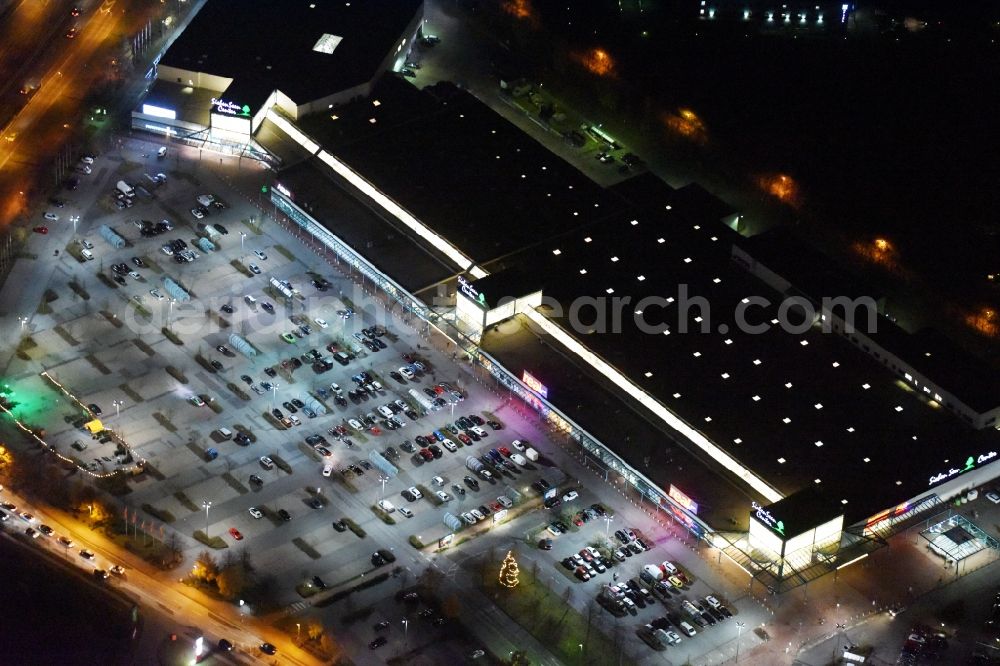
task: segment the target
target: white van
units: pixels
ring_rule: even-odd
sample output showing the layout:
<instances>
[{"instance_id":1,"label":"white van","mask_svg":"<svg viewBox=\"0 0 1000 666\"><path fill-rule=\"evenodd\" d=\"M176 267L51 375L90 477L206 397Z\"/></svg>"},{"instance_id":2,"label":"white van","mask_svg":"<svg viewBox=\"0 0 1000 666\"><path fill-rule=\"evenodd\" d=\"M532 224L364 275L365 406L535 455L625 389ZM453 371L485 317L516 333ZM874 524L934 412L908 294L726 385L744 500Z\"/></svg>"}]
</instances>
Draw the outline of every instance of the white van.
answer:
<instances>
[{"instance_id":1,"label":"white van","mask_svg":"<svg viewBox=\"0 0 1000 666\"><path fill-rule=\"evenodd\" d=\"M232 431L225 427L219 427L216 432L225 440L230 440L233 436Z\"/></svg>"},{"instance_id":2,"label":"white van","mask_svg":"<svg viewBox=\"0 0 1000 666\"><path fill-rule=\"evenodd\" d=\"M196 200L201 205L207 208L209 206L213 203L215 199L213 195L205 194L198 196Z\"/></svg>"},{"instance_id":3,"label":"white van","mask_svg":"<svg viewBox=\"0 0 1000 666\"><path fill-rule=\"evenodd\" d=\"M81 250L81 255L86 261L94 260L94 256L89 249L85 248Z\"/></svg>"},{"instance_id":4,"label":"white van","mask_svg":"<svg viewBox=\"0 0 1000 666\"><path fill-rule=\"evenodd\" d=\"M524 451L525 457L532 461L537 461L539 456L537 451L531 447L526 447Z\"/></svg>"},{"instance_id":5,"label":"white van","mask_svg":"<svg viewBox=\"0 0 1000 666\"><path fill-rule=\"evenodd\" d=\"M295 414L290 414L288 417L291 422L296 426L297 426L301 425L301 421L297 415Z\"/></svg>"}]
</instances>

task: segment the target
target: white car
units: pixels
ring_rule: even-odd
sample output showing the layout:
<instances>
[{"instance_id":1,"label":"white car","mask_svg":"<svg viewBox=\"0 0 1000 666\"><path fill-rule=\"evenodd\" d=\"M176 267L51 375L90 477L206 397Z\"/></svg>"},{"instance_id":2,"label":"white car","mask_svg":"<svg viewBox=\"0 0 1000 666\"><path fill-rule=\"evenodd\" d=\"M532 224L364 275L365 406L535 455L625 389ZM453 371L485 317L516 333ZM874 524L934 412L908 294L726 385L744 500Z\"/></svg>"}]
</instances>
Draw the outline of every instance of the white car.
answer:
<instances>
[{"instance_id":1,"label":"white car","mask_svg":"<svg viewBox=\"0 0 1000 666\"><path fill-rule=\"evenodd\" d=\"M526 449L526 444L520 440L515 440L511 442L511 447L518 451L522 452Z\"/></svg>"},{"instance_id":2,"label":"white car","mask_svg":"<svg viewBox=\"0 0 1000 666\"><path fill-rule=\"evenodd\" d=\"M485 519L485 516L477 509L473 509L469 511L477 521L477 522Z\"/></svg>"},{"instance_id":3,"label":"white car","mask_svg":"<svg viewBox=\"0 0 1000 666\"><path fill-rule=\"evenodd\" d=\"M520 466L527 466L527 461L525 457L517 453L512 453L510 457L511 461Z\"/></svg>"},{"instance_id":4,"label":"white car","mask_svg":"<svg viewBox=\"0 0 1000 666\"><path fill-rule=\"evenodd\" d=\"M255 264L252 263L248 265L249 270L255 275L260 275L261 273L261 269Z\"/></svg>"},{"instance_id":5,"label":"white car","mask_svg":"<svg viewBox=\"0 0 1000 666\"><path fill-rule=\"evenodd\" d=\"M263 252L259 250L254 250L254 254L261 260L263 261L267 260L267 255Z\"/></svg>"},{"instance_id":6,"label":"white car","mask_svg":"<svg viewBox=\"0 0 1000 666\"><path fill-rule=\"evenodd\" d=\"M138 272L134 271L129 271L128 273L129 277L133 278L135 280L140 280L141 276Z\"/></svg>"},{"instance_id":7,"label":"white car","mask_svg":"<svg viewBox=\"0 0 1000 666\"><path fill-rule=\"evenodd\" d=\"M667 631L666 634L667 638L667 642L671 645L676 645L682 642L681 637L674 631Z\"/></svg>"},{"instance_id":8,"label":"white car","mask_svg":"<svg viewBox=\"0 0 1000 666\"><path fill-rule=\"evenodd\" d=\"M325 477L330 477L334 469L332 465L325 465L322 471L322 475Z\"/></svg>"},{"instance_id":9,"label":"white car","mask_svg":"<svg viewBox=\"0 0 1000 666\"><path fill-rule=\"evenodd\" d=\"M331 383L330 385L330 389L338 396L342 396L343 394L343 390L339 385L335 383Z\"/></svg>"},{"instance_id":10,"label":"white car","mask_svg":"<svg viewBox=\"0 0 1000 666\"><path fill-rule=\"evenodd\" d=\"M405 507L400 507L398 510L400 514L408 518L410 518L414 515L412 511Z\"/></svg>"},{"instance_id":11,"label":"white car","mask_svg":"<svg viewBox=\"0 0 1000 666\"><path fill-rule=\"evenodd\" d=\"M721 606L721 602L715 597L710 595L705 597L705 601L713 608L717 609Z\"/></svg>"},{"instance_id":12,"label":"white car","mask_svg":"<svg viewBox=\"0 0 1000 666\"><path fill-rule=\"evenodd\" d=\"M391 513L396 510L392 503L387 500L380 500L377 504L378 508L386 513Z\"/></svg>"},{"instance_id":13,"label":"white car","mask_svg":"<svg viewBox=\"0 0 1000 666\"><path fill-rule=\"evenodd\" d=\"M513 506L513 502L506 496L497 496L497 502L501 504L505 508L510 508Z\"/></svg>"},{"instance_id":14,"label":"white car","mask_svg":"<svg viewBox=\"0 0 1000 666\"><path fill-rule=\"evenodd\" d=\"M562 502L569 502L574 500L579 497L578 492L574 490L567 493L562 497Z\"/></svg>"},{"instance_id":15,"label":"white car","mask_svg":"<svg viewBox=\"0 0 1000 666\"><path fill-rule=\"evenodd\" d=\"M432 483L437 486L444 486L446 482L445 481L442 476L434 476L432 479Z\"/></svg>"},{"instance_id":16,"label":"white car","mask_svg":"<svg viewBox=\"0 0 1000 666\"><path fill-rule=\"evenodd\" d=\"M419 500L423 497L421 492L414 486L411 487L406 490L413 496L415 500Z\"/></svg>"},{"instance_id":17,"label":"white car","mask_svg":"<svg viewBox=\"0 0 1000 666\"><path fill-rule=\"evenodd\" d=\"M263 513L259 509L255 507L250 507L249 510L250 515L255 519L260 519L263 517Z\"/></svg>"},{"instance_id":18,"label":"white car","mask_svg":"<svg viewBox=\"0 0 1000 666\"><path fill-rule=\"evenodd\" d=\"M442 491L436 491L435 495L443 502L451 501L452 496L446 492Z\"/></svg>"},{"instance_id":19,"label":"white car","mask_svg":"<svg viewBox=\"0 0 1000 666\"><path fill-rule=\"evenodd\" d=\"M471 513L467 512L463 512L460 516L463 521L468 525L473 525L478 521L473 517Z\"/></svg>"},{"instance_id":20,"label":"white car","mask_svg":"<svg viewBox=\"0 0 1000 666\"><path fill-rule=\"evenodd\" d=\"M267 456L262 456L259 458L259 462L262 467L268 470L273 469L274 465L273 461Z\"/></svg>"},{"instance_id":21,"label":"white car","mask_svg":"<svg viewBox=\"0 0 1000 666\"><path fill-rule=\"evenodd\" d=\"M988 491L990 492L985 493L985 497L990 501L995 504L1000 504L1000 495L992 491Z\"/></svg>"},{"instance_id":22,"label":"white car","mask_svg":"<svg viewBox=\"0 0 1000 666\"><path fill-rule=\"evenodd\" d=\"M203 214L200 210L196 208L192 208L190 211L193 216L197 219L203 219L204 215Z\"/></svg>"},{"instance_id":23,"label":"white car","mask_svg":"<svg viewBox=\"0 0 1000 666\"><path fill-rule=\"evenodd\" d=\"M359 432L363 431L365 429L360 422L353 418L348 420L348 425L353 429Z\"/></svg>"},{"instance_id":24,"label":"white car","mask_svg":"<svg viewBox=\"0 0 1000 666\"><path fill-rule=\"evenodd\" d=\"M415 378L415 374L411 370L405 366L401 366L403 367L398 368L398 372L404 377L409 380L413 380Z\"/></svg>"},{"instance_id":25,"label":"white car","mask_svg":"<svg viewBox=\"0 0 1000 666\"><path fill-rule=\"evenodd\" d=\"M488 436L488 434L485 430L478 426L473 426L470 430L480 437L484 438Z\"/></svg>"},{"instance_id":26,"label":"white car","mask_svg":"<svg viewBox=\"0 0 1000 666\"><path fill-rule=\"evenodd\" d=\"M320 318L314 318L314 322L321 328L324 329L328 328L328 324L324 319Z\"/></svg>"},{"instance_id":27,"label":"white car","mask_svg":"<svg viewBox=\"0 0 1000 666\"><path fill-rule=\"evenodd\" d=\"M156 289L153 289L148 293L158 300L164 300L165 296Z\"/></svg>"},{"instance_id":28,"label":"white car","mask_svg":"<svg viewBox=\"0 0 1000 666\"><path fill-rule=\"evenodd\" d=\"M59 216L51 212L47 212L43 215L45 219L51 221L57 221L59 220Z\"/></svg>"},{"instance_id":29,"label":"white car","mask_svg":"<svg viewBox=\"0 0 1000 666\"><path fill-rule=\"evenodd\" d=\"M448 439L444 439L441 443L446 449L452 452L457 452L457 446L452 440Z\"/></svg>"}]
</instances>

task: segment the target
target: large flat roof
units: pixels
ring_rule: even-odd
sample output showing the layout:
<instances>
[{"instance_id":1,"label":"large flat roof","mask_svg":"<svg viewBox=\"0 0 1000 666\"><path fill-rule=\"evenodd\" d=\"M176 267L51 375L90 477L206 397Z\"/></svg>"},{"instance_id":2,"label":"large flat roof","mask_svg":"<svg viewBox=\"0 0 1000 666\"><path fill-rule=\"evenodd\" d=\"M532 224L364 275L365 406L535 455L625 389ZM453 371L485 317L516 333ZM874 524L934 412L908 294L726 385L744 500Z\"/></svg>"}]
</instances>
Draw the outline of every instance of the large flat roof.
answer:
<instances>
[{"instance_id":1,"label":"large flat roof","mask_svg":"<svg viewBox=\"0 0 1000 666\"><path fill-rule=\"evenodd\" d=\"M526 370L546 384L551 401L565 414L611 449L634 469L665 490L673 484L699 504L698 516L711 525L723 530L748 529L748 512L753 500L765 505L767 501L696 452L688 451L665 429L643 417L622 393L605 380L558 351L561 345L547 335L537 332L521 314L485 331L481 342L482 348L512 372L519 375Z\"/></svg>"},{"instance_id":2,"label":"large flat roof","mask_svg":"<svg viewBox=\"0 0 1000 666\"><path fill-rule=\"evenodd\" d=\"M876 332L869 334L870 338L979 412L985 412L1000 405L1000 375L994 363L980 358L950 340L938 331L928 328L910 334L886 317L879 317ZM851 296L876 296L870 288L841 271L829 257L798 239L786 229L778 228L739 242L742 247L757 260L792 283L794 287L816 302L825 297Z\"/></svg>"},{"instance_id":3,"label":"large flat roof","mask_svg":"<svg viewBox=\"0 0 1000 666\"><path fill-rule=\"evenodd\" d=\"M454 276L456 271L445 258L432 248L415 242L405 230L397 227L378 214L375 209L358 200L329 170L314 161L305 161L281 171L277 180L292 193L294 202L318 222L359 252L382 272L392 278L401 286L414 295Z\"/></svg>"},{"instance_id":4,"label":"large flat roof","mask_svg":"<svg viewBox=\"0 0 1000 666\"><path fill-rule=\"evenodd\" d=\"M544 313L695 428L785 495L819 482L828 496L843 504L850 523L929 490L931 476L1000 445L1000 434L996 430L974 431L943 410L930 405L876 361L839 336L813 327L802 333L788 332L779 325L779 296L730 260L732 232L720 222L691 219L675 206L628 211L492 265L491 271L507 265L531 266L546 286L545 293L563 305L562 313L544 308ZM612 312L615 298L628 298L617 329L611 316L596 323L591 309L581 310L582 325L573 325L570 305L581 296L604 302ZM765 332L740 331L734 315L744 298L765 296L772 305L747 309L748 323L765 325ZM662 297L670 302L646 303L642 318L650 325L667 324L667 332L643 332L633 317L645 297ZM705 299L706 309L695 305L695 297ZM500 276L490 276L496 292ZM685 288L690 307L683 307Z\"/></svg>"},{"instance_id":5,"label":"large flat roof","mask_svg":"<svg viewBox=\"0 0 1000 666\"><path fill-rule=\"evenodd\" d=\"M777 327L779 296L731 261L731 250L738 236L718 220L729 209L713 202L703 190L676 190L654 178L640 177L609 190L602 189L467 93L447 83L420 90L397 77L386 77L370 99L304 120L302 129L492 274L511 266L531 268L547 295L564 305L562 313L546 313L577 339L786 496L817 482L845 509L849 524L931 490L930 478L963 460L1000 446L997 430L974 431L908 389L880 364L837 335L812 329L800 334ZM511 369L549 368L572 378L551 399L653 480L668 482L673 465L657 447L670 440L669 428L611 388L607 394L627 428L645 428L641 447L604 421L586 398L594 390L594 373L579 360L519 335L516 344L503 344L505 325L484 337L484 347ZM612 333L591 324L575 331L569 320L570 304L582 296L607 299L629 297L620 328ZM631 316L640 300L650 295L674 300L647 306L646 322L669 324L670 334L642 332ZM766 296L770 306L749 308L747 319L767 327L760 335L738 330L734 312L751 296ZM691 306L681 313L682 291L707 299L710 314ZM496 274L485 278L493 292L513 283L524 289L523 272L515 281ZM716 491L685 488L685 492L711 501ZM731 478L718 465L712 466L719 480ZM406 268L394 262L387 271L392 276ZM576 363L577 374L562 369Z\"/></svg>"},{"instance_id":6,"label":"large flat roof","mask_svg":"<svg viewBox=\"0 0 1000 666\"><path fill-rule=\"evenodd\" d=\"M383 60L394 50L401 35L422 8L422 0L379 0L364 2L321 0L274 0L250 3L238 0L208 0L164 55L161 64L235 79L226 92L227 100L256 107L273 91L279 89L299 105L371 80ZM313 49L322 41L330 54Z\"/></svg>"},{"instance_id":7,"label":"large flat roof","mask_svg":"<svg viewBox=\"0 0 1000 666\"><path fill-rule=\"evenodd\" d=\"M620 197L602 188L464 90L446 82L421 90L395 76L387 76L378 85L371 98L336 109L334 118L320 113L300 123L302 129L428 226L453 242L477 263L481 264L605 217L625 205Z\"/></svg>"}]
</instances>

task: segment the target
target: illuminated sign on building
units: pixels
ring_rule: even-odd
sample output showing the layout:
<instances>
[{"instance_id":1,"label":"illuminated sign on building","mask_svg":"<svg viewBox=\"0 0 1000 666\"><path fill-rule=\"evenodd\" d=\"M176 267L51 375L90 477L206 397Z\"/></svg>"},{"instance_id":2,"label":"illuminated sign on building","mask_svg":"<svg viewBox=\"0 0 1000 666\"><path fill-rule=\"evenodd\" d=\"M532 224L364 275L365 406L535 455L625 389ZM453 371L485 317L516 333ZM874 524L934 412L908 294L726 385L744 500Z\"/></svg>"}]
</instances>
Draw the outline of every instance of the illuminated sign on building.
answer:
<instances>
[{"instance_id":1,"label":"illuminated sign on building","mask_svg":"<svg viewBox=\"0 0 1000 666\"><path fill-rule=\"evenodd\" d=\"M671 484L668 491L668 496L675 501L682 507L692 513L697 514L698 510L698 504L684 493Z\"/></svg>"},{"instance_id":2,"label":"illuminated sign on building","mask_svg":"<svg viewBox=\"0 0 1000 666\"><path fill-rule=\"evenodd\" d=\"M467 279L460 275L458 278L459 289L470 299L485 309L488 307L486 303L485 295L477 290Z\"/></svg>"},{"instance_id":3,"label":"illuminated sign on building","mask_svg":"<svg viewBox=\"0 0 1000 666\"><path fill-rule=\"evenodd\" d=\"M211 102L215 108L216 112L229 115L240 116L250 116L251 108L247 105L243 105L241 106L235 103L217 98L212 98Z\"/></svg>"},{"instance_id":4,"label":"illuminated sign on building","mask_svg":"<svg viewBox=\"0 0 1000 666\"><path fill-rule=\"evenodd\" d=\"M543 384L535 377L525 370L524 369L522 376L522 380L526 386L546 399L548 395L547 387Z\"/></svg>"},{"instance_id":5,"label":"illuminated sign on building","mask_svg":"<svg viewBox=\"0 0 1000 666\"><path fill-rule=\"evenodd\" d=\"M752 501L752 510L755 511L755 515L758 520L779 534L783 536L785 528L783 522L777 519L766 509L759 505L756 501Z\"/></svg>"},{"instance_id":6,"label":"illuminated sign on building","mask_svg":"<svg viewBox=\"0 0 1000 666\"><path fill-rule=\"evenodd\" d=\"M987 453L981 454L977 457L969 455L962 468L952 467L946 471L930 476L928 485L935 485L952 477L972 470L977 466L990 461L997 457L997 451L991 451Z\"/></svg>"},{"instance_id":7,"label":"illuminated sign on building","mask_svg":"<svg viewBox=\"0 0 1000 666\"><path fill-rule=\"evenodd\" d=\"M143 114L157 117L175 120L176 118L176 111L174 110L161 107L150 104L143 104L142 111Z\"/></svg>"},{"instance_id":8,"label":"illuminated sign on building","mask_svg":"<svg viewBox=\"0 0 1000 666\"><path fill-rule=\"evenodd\" d=\"M291 198L293 196L289 190L279 183L280 184L276 184L276 189L282 194L287 197Z\"/></svg>"}]
</instances>

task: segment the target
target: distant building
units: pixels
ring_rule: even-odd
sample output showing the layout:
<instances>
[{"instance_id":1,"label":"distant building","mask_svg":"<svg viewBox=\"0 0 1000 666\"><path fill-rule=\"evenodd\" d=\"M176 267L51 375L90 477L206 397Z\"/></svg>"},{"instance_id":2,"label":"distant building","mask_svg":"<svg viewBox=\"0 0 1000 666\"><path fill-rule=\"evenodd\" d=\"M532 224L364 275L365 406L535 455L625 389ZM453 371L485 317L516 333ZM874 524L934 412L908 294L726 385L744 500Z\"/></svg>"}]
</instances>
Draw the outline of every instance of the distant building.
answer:
<instances>
[{"instance_id":1,"label":"distant building","mask_svg":"<svg viewBox=\"0 0 1000 666\"><path fill-rule=\"evenodd\" d=\"M368 96L380 75L401 65L423 21L423 0L384 0L380 2L283 1L269 0L250 4L236 0L209 0L156 62L153 85L132 116L132 127L232 153L250 146L253 156L261 156L261 149L251 140L272 107L290 120L336 107L351 100Z\"/></svg>"}]
</instances>

